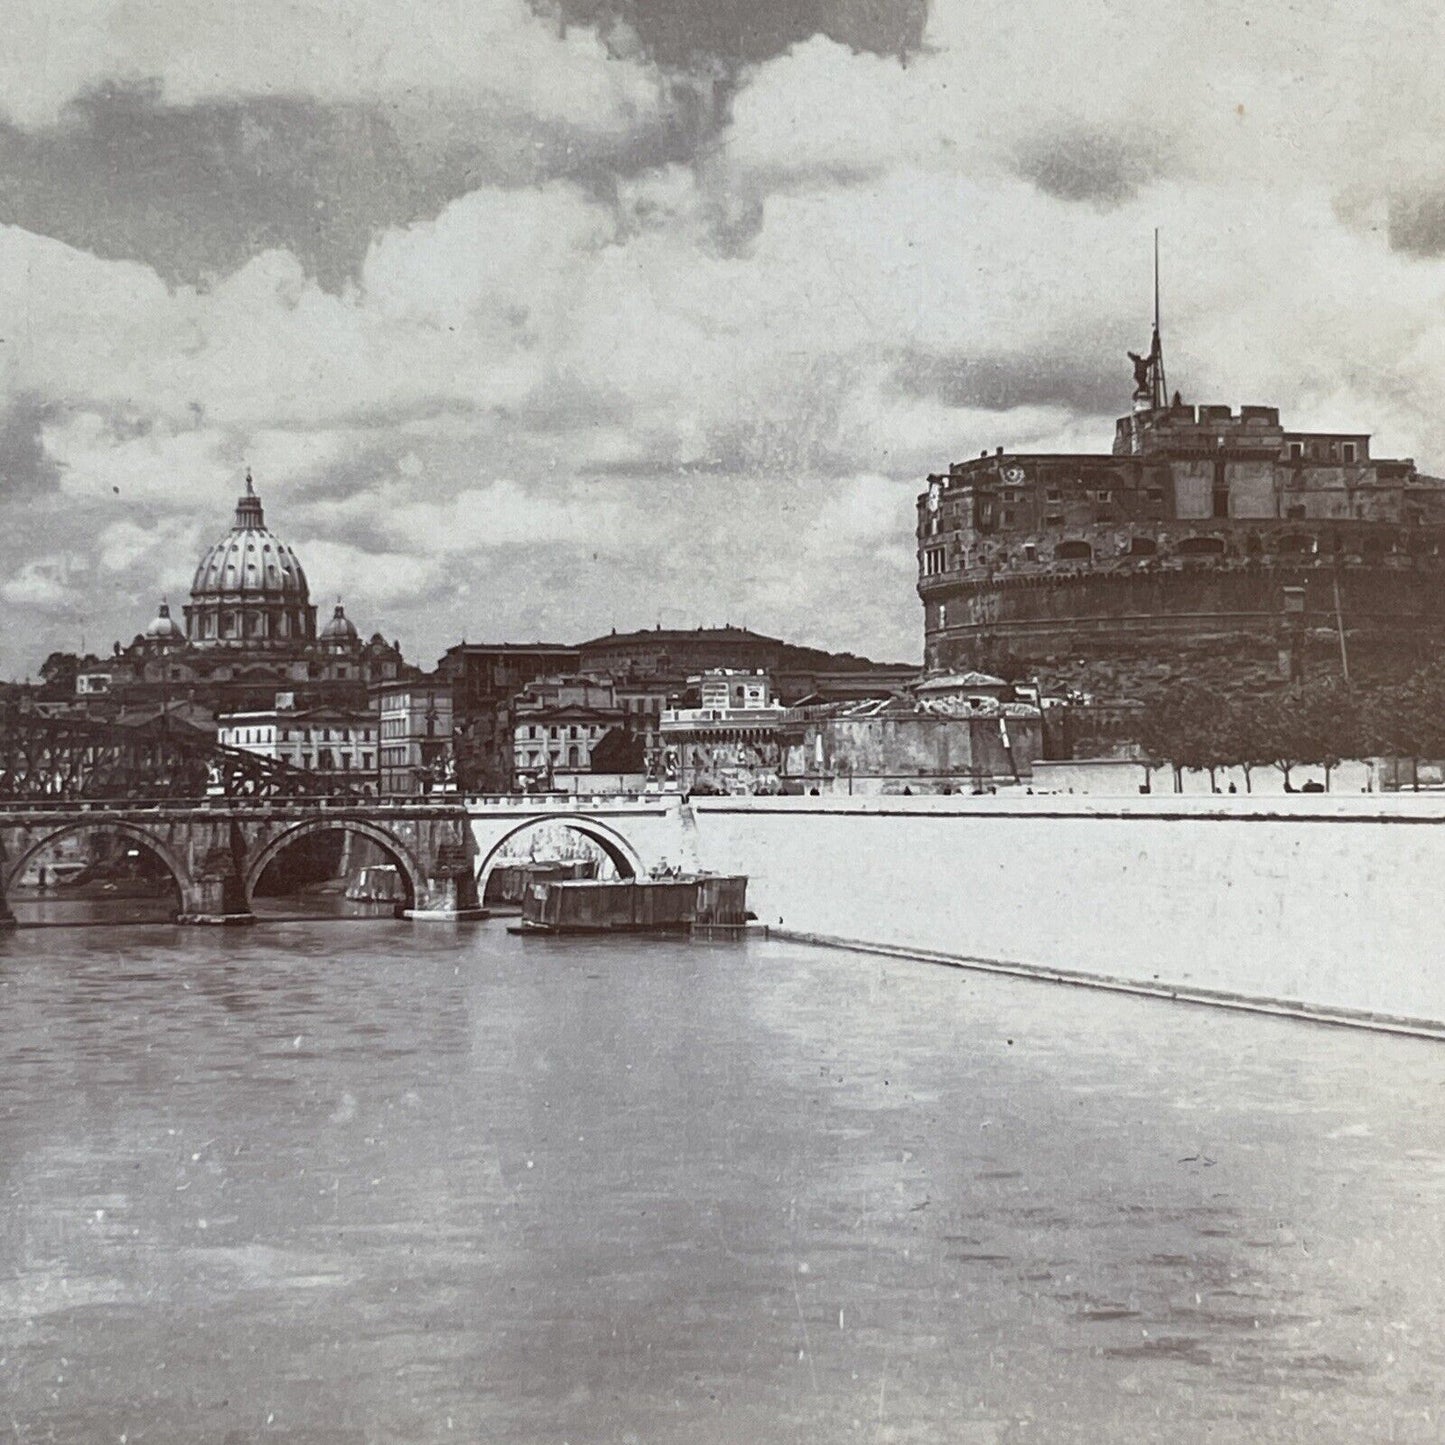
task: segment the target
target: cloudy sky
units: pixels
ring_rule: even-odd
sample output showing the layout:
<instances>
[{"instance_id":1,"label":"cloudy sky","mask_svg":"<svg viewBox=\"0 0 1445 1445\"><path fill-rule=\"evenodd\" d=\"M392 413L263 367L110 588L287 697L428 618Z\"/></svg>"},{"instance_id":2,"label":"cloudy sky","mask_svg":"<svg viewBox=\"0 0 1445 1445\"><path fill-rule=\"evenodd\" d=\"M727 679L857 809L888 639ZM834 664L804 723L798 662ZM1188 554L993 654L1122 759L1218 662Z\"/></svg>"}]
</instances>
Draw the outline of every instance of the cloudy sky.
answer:
<instances>
[{"instance_id":1,"label":"cloudy sky","mask_svg":"<svg viewBox=\"0 0 1445 1445\"><path fill-rule=\"evenodd\" d=\"M990 446L1106 448L1132 382L1124 349L1147 344L1152 228L1163 228L1169 377L1191 400L1278 402L1298 425L1374 429L1379 449L1445 472L1445 10L1424 0L1369 7L1323 0L1148 6L1102 0L100 0L0 0L0 676L26 676L53 647L105 649L146 625L162 592L183 601L197 553L225 528L249 463L275 530L299 550L322 608L339 592L363 630L381 629L424 664L455 640L574 640L612 627L731 623L893 660L920 656L920 610L912 590L911 500L926 472Z\"/></svg>"}]
</instances>

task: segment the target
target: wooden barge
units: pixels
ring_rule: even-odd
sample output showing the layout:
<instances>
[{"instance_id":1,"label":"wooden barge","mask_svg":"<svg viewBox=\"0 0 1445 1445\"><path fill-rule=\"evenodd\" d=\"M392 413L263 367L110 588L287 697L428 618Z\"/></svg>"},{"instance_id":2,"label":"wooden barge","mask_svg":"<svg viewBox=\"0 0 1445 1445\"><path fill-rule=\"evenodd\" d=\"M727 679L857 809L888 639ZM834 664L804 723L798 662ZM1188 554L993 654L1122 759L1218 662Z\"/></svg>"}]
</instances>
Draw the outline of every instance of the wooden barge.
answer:
<instances>
[{"instance_id":1,"label":"wooden barge","mask_svg":"<svg viewBox=\"0 0 1445 1445\"><path fill-rule=\"evenodd\" d=\"M594 879L597 871L597 860L593 858L569 858L565 859L497 863L488 877L483 902L485 906L510 906L520 908L529 888L536 882Z\"/></svg>"},{"instance_id":2,"label":"wooden barge","mask_svg":"<svg viewBox=\"0 0 1445 1445\"><path fill-rule=\"evenodd\" d=\"M652 933L686 933L705 930L711 935L740 933L746 921L746 876L705 874L651 879L597 880L533 880L523 896L521 923L510 931L523 934Z\"/></svg>"}]
</instances>

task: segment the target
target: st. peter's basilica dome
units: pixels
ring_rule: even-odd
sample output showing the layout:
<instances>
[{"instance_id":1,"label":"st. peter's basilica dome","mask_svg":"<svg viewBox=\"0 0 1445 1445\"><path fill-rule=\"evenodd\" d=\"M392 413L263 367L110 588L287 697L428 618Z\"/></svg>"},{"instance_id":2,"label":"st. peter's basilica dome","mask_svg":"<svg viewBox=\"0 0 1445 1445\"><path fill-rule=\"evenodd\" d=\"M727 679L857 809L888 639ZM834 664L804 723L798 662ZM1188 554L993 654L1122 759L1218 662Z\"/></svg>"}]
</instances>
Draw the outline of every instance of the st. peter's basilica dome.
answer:
<instances>
[{"instance_id":1,"label":"st. peter's basilica dome","mask_svg":"<svg viewBox=\"0 0 1445 1445\"><path fill-rule=\"evenodd\" d=\"M310 604L308 584L301 565L293 550L265 527L263 508L248 470L245 494L238 499L232 529L204 553L193 577L190 604L185 608L187 636L193 646L287 646L316 639L315 608Z\"/></svg>"}]
</instances>

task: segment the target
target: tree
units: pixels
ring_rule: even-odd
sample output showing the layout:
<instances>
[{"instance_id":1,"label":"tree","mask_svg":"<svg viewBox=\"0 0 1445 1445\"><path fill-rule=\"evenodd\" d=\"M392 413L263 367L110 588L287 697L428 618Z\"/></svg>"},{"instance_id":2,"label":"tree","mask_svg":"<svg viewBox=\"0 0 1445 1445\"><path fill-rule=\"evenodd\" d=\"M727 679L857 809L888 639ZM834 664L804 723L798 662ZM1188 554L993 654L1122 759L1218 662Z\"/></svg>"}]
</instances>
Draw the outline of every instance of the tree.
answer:
<instances>
[{"instance_id":1,"label":"tree","mask_svg":"<svg viewBox=\"0 0 1445 1445\"><path fill-rule=\"evenodd\" d=\"M1182 791L1182 775L1186 769L1208 772L1213 790L1218 768L1223 765L1229 713L1228 704L1219 692L1194 683L1184 683L1167 690L1145 713L1140 730L1140 742L1152 763L1169 765L1173 769L1176 792Z\"/></svg>"},{"instance_id":2,"label":"tree","mask_svg":"<svg viewBox=\"0 0 1445 1445\"><path fill-rule=\"evenodd\" d=\"M1288 695L1276 695L1259 701L1255 718L1261 760L1277 768L1282 775L1286 793L1294 791L1291 781L1291 770L1301 762L1299 739L1296 732L1293 699Z\"/></svg>"},{"instance_id":3,"label":"tree","mask_svg":"<svg viewBox=\"0 0 1445 1445\"><path fill-rule=\"evenodd\" d=\"M55 651L46 658L39 670L39 675L46 692L53 696L69 696L75 692L77 676L81 665L81 658L74 653Z\"/></svg>"},{"instance_id":4,"label":"tree","mask_svg":"<svg viewBox=\"0 0 1445 1445\"><path fill-rule=\"evenodd\" d=\"M643 735L625 727L616 726L604 733L592 750L590 758L591 772L598 773L634 774L643 772L645 767L645 739Z\"/></svg>"},{"instance_id":5,"label":"tree","mask_svg":"<svg viewBox=\"0 0 1445 1445\"><path fill-rule=\"evenodd\" d=\"M1411 758L1415 787L1418 792L1418 763L1421 758L1437 759L1445 757L1445 669L1436 664L1417 671L1403 682L1382 692L1369 711L1366 727L1375 745L1394 756Z\"/></svg>"},{"instance_id":6,"label":"tree","mask_svg":"<svg viewBox=\"0 0 1445 1445\"><path fill-rule=\"evenodd\" d=\"M1325 771L1325 786L1328 791L1331 772L1343 759L1359 756L1366 751L1364 740L1365 733L1359 704L1348 686L1335 680L1322 680L1301 686L1293 695L1290 708L1294 750L1299 754L1299 762L1321 765Z\"/></svg>"},{"instance_id":7,"label":"tree","mask_svg":"<svg viewBox=\"0 0 1445 1445\"><path fill-rule=\"evenodd\" d=\"M1239 698L1231 700L1227 706L1220 741L1221 761L1224 766L1238 766L1244 774L1247 793L1252 792L1252 773L1257 766L1269 766L1271 760L1271 738L1269 728L1269 700Z\"/></svg>"}]
</instances>

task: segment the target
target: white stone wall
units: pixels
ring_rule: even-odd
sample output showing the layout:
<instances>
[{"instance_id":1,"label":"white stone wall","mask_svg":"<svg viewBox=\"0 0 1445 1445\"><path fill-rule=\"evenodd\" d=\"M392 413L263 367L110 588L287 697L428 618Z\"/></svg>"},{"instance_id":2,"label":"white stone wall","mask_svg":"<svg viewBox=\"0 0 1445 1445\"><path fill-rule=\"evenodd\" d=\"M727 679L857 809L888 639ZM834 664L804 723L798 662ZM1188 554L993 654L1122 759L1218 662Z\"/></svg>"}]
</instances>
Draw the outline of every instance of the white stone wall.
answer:
<instances>
[{"instance_id":1,"label":"white stone wall","mask_svg":"<svg viewBox=\"0 0 1445 1445\"><path fill-rule=\"evenodd\" d=\"M750 905L762 921L789 930L952 956L1076 972L1097 979L1287 1003L1328 1012L1423 1020L1445 1025L1445 911L1439 900L1445 872L1445 798L1440 795L1327 795L1219 799L1199 796L827 799L694 798L699 861L707 868L748 873Z\"/></svg>"}]
</instances>

